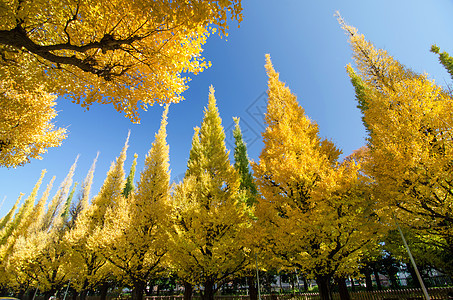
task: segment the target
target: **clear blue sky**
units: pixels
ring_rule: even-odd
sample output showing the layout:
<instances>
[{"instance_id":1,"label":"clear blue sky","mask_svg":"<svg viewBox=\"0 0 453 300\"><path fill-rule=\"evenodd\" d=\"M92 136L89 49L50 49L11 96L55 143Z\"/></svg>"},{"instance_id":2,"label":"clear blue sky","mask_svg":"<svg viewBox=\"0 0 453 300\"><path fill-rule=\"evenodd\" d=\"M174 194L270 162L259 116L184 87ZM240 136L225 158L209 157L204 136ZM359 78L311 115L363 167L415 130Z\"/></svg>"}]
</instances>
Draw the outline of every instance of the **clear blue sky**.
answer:
<instances>
[{"instance_id":1,"label":"clear blue sky","mask_svg":"<svg viewBox=\"0 0 453 300\"><path fill-rule=\"evenodd\" d=\"M212 67L197 76L193 76L188 89L184 94L185 101L170 107L167 129L172 179L185 172L194 127L200 125L204 107L207 103L209 85L213 85L224 128L231 129L233 116L240 116L242 129L248 144L249 157L257 161L262 145L260 134L263 130L262 115L264 111L267 80L264 68L264 54L269 53L280 76L297 96L307 115L319 124L321 135L330 139L347 155L365 144L365 133L355 101L353 89L345 71L345 66L351 62L351 52L345 36L333 15L338 10L346 21L354 26L378 47L383 48L407 66L418 72L426 72L440 84L451 83L450 78L437 61L437 57L428 51L434 42L443 49L453 54L453 1L445 0L383 0L379 1L347 0L343 1L329 0L314 1L294 0L243 0L244 18L240 28L231 22L228 40L212 36L208 39L204 53L206 59L212 61ZM163 108L158 105L141 114L141 124L137 125L131 123L111 107L104 105L94 105L88 112L65 99L59 97L57 125L68 129L69 135L61 147L52 149L40 160L34 160L25 166L14 169L0 169L0 203L7 197L0 211L1 217L10 209L20 192L29 195L43 168L48 170L39 197L52 176L56 176L53 192L57 189L77 155L80 154L74 181L82 182L97 152L100 152L92 191L92 195L98 192L110 165L118 155L130 129L131 133L126 170L128 171L135 152L139 155L136 179L143 167L144 158L154 138ZM227 144L232 151L231 133L227 132Z\"/></svg>"}]
</instances>

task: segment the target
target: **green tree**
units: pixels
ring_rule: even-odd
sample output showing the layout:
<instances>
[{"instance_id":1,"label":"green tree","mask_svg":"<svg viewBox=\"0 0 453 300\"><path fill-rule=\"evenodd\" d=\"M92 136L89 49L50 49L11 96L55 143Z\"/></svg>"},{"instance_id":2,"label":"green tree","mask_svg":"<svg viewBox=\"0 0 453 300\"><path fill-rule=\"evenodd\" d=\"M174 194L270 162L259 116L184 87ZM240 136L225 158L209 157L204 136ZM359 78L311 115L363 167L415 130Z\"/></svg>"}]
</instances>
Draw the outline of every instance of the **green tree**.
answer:
<instances>
[{"instance_id":1,"label":"green tree","mask_svg":"<svg viewBox=\"0 0 453 300\"><path fill-rule=\"evenodd\" d=\"M233 134L235 140L234 159L234 166L240 177L240 185L239 189L243 192L243 196L245 197L245 201L252 211L253 213L257 202L258 192L252 173L251 174L249 159L247 153L247 148L242 136L241 129L239 123L239 118L234 118L235 126ZM251 257L251 262L248 269L245 273L250 296L251 300L256 300L258 297L258 289L255 277L256 271L252 262L255 258L252 253ZM251 226L254 226L254 221ZM251 232L253 232L252 228ZM252 246L251 242L250 246Z\"/></svg>"},{"instance_id":2,"label":"green tree","mask_svg":"<svg viewBox=\"0 0 453 300\"><path fill-rule=\"evenodd\" d=\"M123 191L123 196L126 198L128 198L131 193L135 190L134 179L135 179L135 175L137 160L138 155L136 154L134 154L134 159L127 178L126 181L125 187Z\"/></svg>"},{"instance_id":3,"label":"green tree","mask_svg":"<svg viewBox=\"0 0 453 300\"><path fill-rule=\"evenodd\" d=\"M453 79L453 57L452 57L446 52L445 51L441 53L439 47L435 45L432 45L431 49L431 53L432 52L438 55L440 63L441 63Z\"/></svg>"},{"instance_id":4,"label":"green tree","mask_svg":"<svg viewBox=\"0 0 453 300\"><path fill-rule=\"evenodd\" d=\"M246 199L246 203L250 206L252 206L256 203L258 194L256 185L254 181L253 176L250 170L250 166L249 159L247 153L247 148L245 143L243 140L242 133L239 124L239 118L234 118L235 126L233 131L233 135L235 140L234 159L234 166L236 170L239 174L240 180L240 190L245 192Z\"/></svg>"}]
</instances>

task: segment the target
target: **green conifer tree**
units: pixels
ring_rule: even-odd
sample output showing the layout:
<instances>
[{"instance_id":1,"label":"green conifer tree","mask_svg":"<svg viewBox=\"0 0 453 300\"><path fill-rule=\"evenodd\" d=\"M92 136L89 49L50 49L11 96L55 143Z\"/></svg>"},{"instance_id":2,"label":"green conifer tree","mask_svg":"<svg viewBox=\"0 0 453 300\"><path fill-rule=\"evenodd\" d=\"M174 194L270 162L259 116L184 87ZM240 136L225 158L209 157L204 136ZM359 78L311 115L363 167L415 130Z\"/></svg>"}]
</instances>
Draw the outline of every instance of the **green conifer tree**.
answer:
<instances>
[{"instance_id":1,"label":"green conifer tree","mask_svg":"<svg viewBox=\"0 0 453 300\"><path fill-rule=\"evenodd\" d=\"M240 189L245 197L245 201L250 208L254 210L254 207L257 203L258 192L253 176L250 170L250 165L246 145L243 139L241 129L239 124L240 118L233 118L235 123L235 127L233 131L233 136L235 140L234 159L234 166L240 177ZM245 272L250 298L252 300L256 300L258 297L258 289L255 277L256 271L252 262L249 269ZM256 258L252 255L251 257L252 261ZM255 239L254 243L256 243Z\"/></svg>"},{"instance_id":2,"label":"green conifer tree","mask_svg":"<svg viewBox=\"0 0 453 300\"><path fill-rule=\"evenodd\" d=\"M439 47L435 45L432 45L431 50L431 51L439 56L439 60L440 62L444 67L450 75L453 80L453 57L450 56L449 53L445 52L445 51L441 53Z\"/></svg>"},{"instance_id":3,"label":"green conifer tree","mask_svg":"<svg viewBox=\"0 0 453 300\"><path fill-rule=\"evenodd\" d=\"M130 171L126 180L126 183L123 192L123 196L126 198L128 198L130 194L134 191L135 187L134 183L137 160L138 155L136 154L134 154L134 158Z\"/></svg>"},{"instance_id":4,"label":"green conifer tree","mask_svg":"<svg viewBox=\"0 0 453 300\"><path fill-rule=\"evenodd\" d=\"M234 166L236 170L239 174L240 180L240 189L245 192L247 205L251 206L255 204L257 200L256 199L258 193L257 188L250 170L250 165L247 153L246 143L243 140L242 133L239 124L239 118L234 118L235 125L235 129L233 131L233 135L235 140L234 159L235 161Z\"/></svg>"}]
</instances>

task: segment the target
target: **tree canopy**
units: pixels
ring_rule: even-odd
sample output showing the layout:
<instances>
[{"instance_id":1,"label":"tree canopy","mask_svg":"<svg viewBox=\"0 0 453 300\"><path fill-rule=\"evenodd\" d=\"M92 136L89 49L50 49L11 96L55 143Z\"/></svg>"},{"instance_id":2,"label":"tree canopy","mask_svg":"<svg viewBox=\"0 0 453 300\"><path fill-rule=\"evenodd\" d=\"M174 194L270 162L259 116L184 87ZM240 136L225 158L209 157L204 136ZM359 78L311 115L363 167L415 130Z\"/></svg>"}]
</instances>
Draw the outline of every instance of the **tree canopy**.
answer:
<instances>
[{"instance_id":1,"label":"tree canopy","mask_svg":"<svg viewBox=\"0 0 453 300\"><path fill-rule=\"evenodd\" d=\"M241 0L225 1L210 0L204 1L187 0L143 1L106 1L75 0L57 1L35 1L27 0L2 2L0 9L0 77L12 80L26 90L32 90L39 85L43 85L45 91L70 96L72 100L86 107L95 102L113 104L116 110L122 112L133 121L139 122L138 111L156 102L163 103L178 102L184 98L180 95L187 87L188 78L181 73L190 73L197 74L210 65L201 55L206 38L218 29L220 34L226 34L228 19L235 19L241 22ZM210 29L211 23L216 28Z\"/></svg>"}]
</instances>

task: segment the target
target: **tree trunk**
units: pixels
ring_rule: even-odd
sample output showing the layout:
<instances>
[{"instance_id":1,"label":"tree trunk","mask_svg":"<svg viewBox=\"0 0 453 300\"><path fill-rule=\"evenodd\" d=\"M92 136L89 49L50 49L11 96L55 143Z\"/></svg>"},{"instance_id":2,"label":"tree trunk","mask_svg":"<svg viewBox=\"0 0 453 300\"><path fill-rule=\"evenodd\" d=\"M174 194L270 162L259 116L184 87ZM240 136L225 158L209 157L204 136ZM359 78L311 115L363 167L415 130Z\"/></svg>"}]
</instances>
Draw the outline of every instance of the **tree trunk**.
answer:
<instances>
[{"instance_id":1,"label":"tree trunk","mask_svg":"<svg viewBox=\"0 0 453 300\"><path fill-rule=\"evenodd\" d=\"M355 293L355 288L354 279L350 277L349 278L351 285L351 291L354 291Z\"/></svg>"},{"instance_id":2,"label":"tree trunk","mask_svg":"<svg viewBox=\"0 0 453 300\"><path fill-rule=\"evenodd\" d=\"M256 285L256 282L254 276L250 276L246 277L248 288L250 300L257 300L258 298L258 289Z\"/></svg>"},{"instance_id":3,"label":"tree trunk","mask_svg":"<svg viewBox=\"0 0 453 300\"><path fill-rule=\"evenodd\" d=\"M192 300L193 288L191 284L185 281L184 282L184 300Z\"/></svg>"},{"instance_id":4,"label":"tree trunk","mask_svg":"<svg viewBox=\"0 0 453 300\"><path fill-rule=\"evenodd\" d=\"M317 276L316 281L317 282L321 300L332 300L331 294L330 291L330 277L325 275L320 275L322 276Z\"/></svg>"},{"instance_id":5,"label":"tree trunk","mask_svg":"<svg viewBox=\"0 0 453 300\"><path fill-rule=\"evenodd\" d=\"M382 286L379 276L379 274L376 268L373 268L373 270L377 286L378 290L382 290Z\"/></svg>"},{"instance_id":6,"label":"tree trunk","mask_svg":"<svg viewBox=\"0 0 453 300\"><path fill-rule=\"evenodd\" d=\"M308 292L308 285L306 277L303 278L304 288L304 292Z\"/></svg>"},{"instance_id":7,"label":"tree trunk","mask_svg":"<svg viewBox=\"0 0 453 300\"><path fill-rule=\"evenodd\" d=\"M106 300L107 296L108 289L109 287L108 283L103 283L100 287L100 300Z\"/></svg>"},{"instance_id":8,"label":"tree trunk","mask_svg":"<svg viewBox=\"0 0 453 300\"><path fill-rule=\"evenodd\" d=\"M214 282L211 280L206 280L204 284L204 290L202 294L201 295L201 299L204 300L214 300Z\"/></svg>"},{"instance_id":9,"label":"tree trunk","mask_svg":"<svg viewBox=\"0 0 453 300\"><path fill-rule=\"evenodd\" d=\"M339 288L339 292L340 300L351 300L347 287L345 278L338 278L335 280L337 283ZM352 278L351 280L351 284L353 284Z\"/></svg>"},{"instance_id":10,"label":"tree trunk","mask_svg":"<svg viewBox=\"0 0 453 300\"><path fill-rule=\"evenodd\" d=\"M131 299L134 300L143 300L143 296L145 288L145 282L140 280L136 280L133 285L133 289L131 295L132 296Z\"/></svg>"},{"instance_id":11,"label":"tree trunk","mask_svg":"<svg viewBox=\"0 0 453 300\"><path fill-rule=\"evenodd\" d=\"M410 274L412 279L412 283L415 288L421 288L420 281L419 283L418 278L417 276L414 268L413 268L411 263L406 263L407 270L408 270Z\"/></svg>"},{"instance_id":12,"label":"tree trunk","mask_svg":"<svg viewBox=\"0 0 453 300\"><path fill-rule=\"evenodd\" d=\"M373 285L371 277L371 270L367 268L366 268L362 270L365 276L366 284L366 291L373 291Z\"/></svg>"},{"instance_id":13,"label":"tree trunk","mask_svg":"<svg viewBox=\"0 0 453 300\"><path fill-rule=\"evenodd\" d=\"M27 294L27 300L33 300L33 297L36 289L35 288L31 289L30 291L30 288Z\"/></svg>"}]
</instances>

